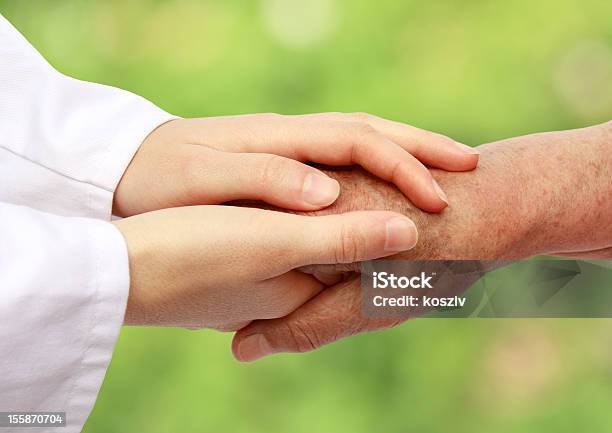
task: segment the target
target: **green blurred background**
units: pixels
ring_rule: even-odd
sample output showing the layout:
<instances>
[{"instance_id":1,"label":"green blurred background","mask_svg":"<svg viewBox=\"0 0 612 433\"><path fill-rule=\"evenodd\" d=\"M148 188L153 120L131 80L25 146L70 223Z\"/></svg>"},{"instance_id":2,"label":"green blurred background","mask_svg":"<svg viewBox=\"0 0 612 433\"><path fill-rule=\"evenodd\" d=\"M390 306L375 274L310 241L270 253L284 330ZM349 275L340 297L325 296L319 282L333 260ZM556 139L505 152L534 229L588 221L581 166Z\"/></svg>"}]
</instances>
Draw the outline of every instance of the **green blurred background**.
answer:
<instances>
[{"instance_id":1,"label":"green blurred background","mask_svg":"<svg viewBox=\"0 0 612 433\"><path fill-rule=\"evenodd\" d=\"M67 74L128 89L181 116L203 116L258 112L302 113L324 111L366 111L441 132L471 145L537 131L578 127L612 119L612 2L606 0L485 1L481 0L402 1L393 0L41 1L0 1L0 9L56 67ZM612 322L604 320L464 320L417 320L390 331L351 338L311 354L278 356L250 365L238 364L229 353L230 335L167 329L124 329L86 432L290 432L303 433L418 432L597 432L612 431Z\"/></svg>"}]
</instances>

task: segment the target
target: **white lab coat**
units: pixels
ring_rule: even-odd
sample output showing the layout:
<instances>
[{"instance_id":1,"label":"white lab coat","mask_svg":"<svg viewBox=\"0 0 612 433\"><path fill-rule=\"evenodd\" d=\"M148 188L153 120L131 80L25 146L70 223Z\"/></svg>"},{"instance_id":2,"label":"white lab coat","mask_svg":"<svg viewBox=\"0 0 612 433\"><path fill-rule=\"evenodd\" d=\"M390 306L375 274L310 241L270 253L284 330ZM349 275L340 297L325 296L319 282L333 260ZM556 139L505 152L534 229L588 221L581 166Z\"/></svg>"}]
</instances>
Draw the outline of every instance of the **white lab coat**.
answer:
<instances>
[{"instance_id":1,"label":"white lab coat","mask_svg":"<svg viewBox=\"0 0 612 433\"><path fill-rule=\"evenodd\" d=\"M0 15L0 411L66 411L67 427L56 430L67 433L80 431L92 409L122 324L129 286L129 272L126 246L119 231L110 222L113 193L128 164L144 138L155 128L173 117L139 96L111 87L80 81L63 75L53 69L9 23ZM38 428L31 431L55 431ZM19 428L14 431L25 432L30 430Z\"/></svg>"}]
</instances>

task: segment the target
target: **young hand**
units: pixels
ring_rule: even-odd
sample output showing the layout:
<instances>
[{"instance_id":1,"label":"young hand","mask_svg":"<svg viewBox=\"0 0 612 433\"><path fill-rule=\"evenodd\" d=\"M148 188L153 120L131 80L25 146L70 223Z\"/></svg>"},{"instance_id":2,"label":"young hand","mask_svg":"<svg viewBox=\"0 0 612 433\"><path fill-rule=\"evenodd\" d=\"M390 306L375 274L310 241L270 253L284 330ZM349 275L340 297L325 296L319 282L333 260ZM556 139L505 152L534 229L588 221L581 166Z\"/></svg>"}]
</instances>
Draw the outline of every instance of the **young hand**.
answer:
<instances>
[{"instance_id":1,"label":"young hand","mask_svg":"<svg viewBox=\"0 0 612 433\"><path fill-rule=\"evenodd\" d=\"M270 114L173 120L159 127L144 141L125 173L115 193L113 214L125 217L163 208L200 204L217 204L240 199L255 199L288 209L307 211L323 208L334 202L339 193L339 185L320 171L301 162L315 162L330 165L344 165L359 164L376 176L393 183L420 209L437 213L447 206L447 199L424 164L451 171L473 170L478 162L478 152L447 137L400 123L365 114L322 113L302 116L287 116Z\"/></svg>"},{"instance_id":2,"label":"young hand","mask_svg":"<svg viewBox=\"0 0 612 433\"><path fill-rule=\"evenodd\" d=\"M192 206L151 212L114 222L125 238L128 247L131 279L125 323L135 325L178 326L192 328L208 327L223 330L237 330L257 319L270 319L286 316L318 293L325 286L315 278L296 270L305 265L347 263L378 258L410 249L417 243L417 233L414 224L407 218L394 212L380 211L353 212L337 215L311 217L294 215L259 209L224 206Z\"/></svg>"}]
</instances>

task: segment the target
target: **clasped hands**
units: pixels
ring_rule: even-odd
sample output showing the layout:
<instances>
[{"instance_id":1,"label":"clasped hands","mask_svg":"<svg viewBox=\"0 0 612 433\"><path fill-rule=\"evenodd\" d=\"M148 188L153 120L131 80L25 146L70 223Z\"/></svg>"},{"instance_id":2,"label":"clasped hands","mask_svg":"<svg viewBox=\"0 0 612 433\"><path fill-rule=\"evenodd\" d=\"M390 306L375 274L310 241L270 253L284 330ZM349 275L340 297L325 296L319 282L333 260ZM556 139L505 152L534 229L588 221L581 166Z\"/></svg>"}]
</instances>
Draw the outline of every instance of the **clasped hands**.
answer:
<instances>
[{"instance_id":1,"label":"clasped hands","mask_svg":"<svg viewBox=\"0 0 612 433\"><path fill-rule=\"evenodd\" d=\"M305 266L350 263L389 256L413 248L418 242L417 227L410 219L396 212L369 210L322 216L303 216L294 213L320 210L332 204L341 193L338 182L306 163L311 162L332 166L359 165L376 177L392 183L418 208L431 213L441 212L448 204L448 199L429 171L428 166L450 171L472 171L478 163L478 152L445 136L366 114L327 113L301 116L266 114L230 117L173 120L159 127L147 137L131 162L116 190L113 213L125 218L114 222L125 238L128 247L131 279L125 323L135 325L175 326L233 331L245 329L252 321L285 317L322 292L343 284L342 275L324 277L303 272ZM266 341L247 338L233 345L237 359L250 360ZM279 211L226 204L236 200L263 202L278 207Z\"/></svg>"}]
</instances>

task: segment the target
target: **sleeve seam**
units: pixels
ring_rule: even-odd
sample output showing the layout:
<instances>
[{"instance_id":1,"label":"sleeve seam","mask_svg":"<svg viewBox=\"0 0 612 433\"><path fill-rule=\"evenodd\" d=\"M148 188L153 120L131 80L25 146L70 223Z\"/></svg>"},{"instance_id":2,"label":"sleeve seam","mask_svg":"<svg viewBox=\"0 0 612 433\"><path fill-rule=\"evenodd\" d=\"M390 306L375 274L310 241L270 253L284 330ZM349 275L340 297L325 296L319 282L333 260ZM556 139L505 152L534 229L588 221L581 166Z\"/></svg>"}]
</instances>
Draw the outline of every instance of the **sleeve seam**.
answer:
<instances>
[{"instance_id":1,"label":"sleeve seam","mask_svg":"<svg viewBox=\"0 0 612 433\"><path fill-rule=\"evenodd\" d=\"M93 186L102 190L110 193L114 193L114 191L108 189L101 185L86 181L75 178L68 175L57 170L47 166L37 161L33 160L10 149L0 144L0 149L5 151L27 162L40 167L60 176L71 181Z\"/></svg>"}]
</instances>

